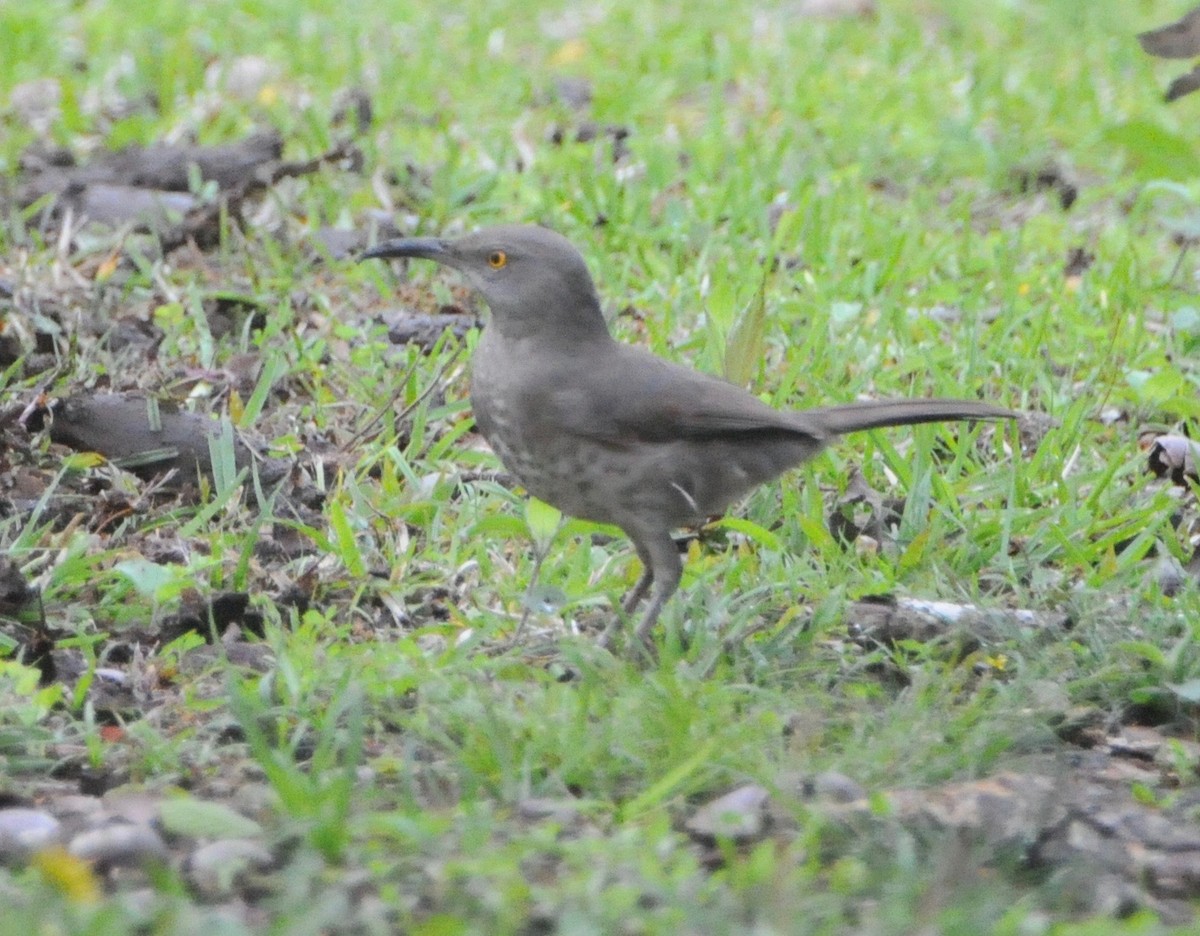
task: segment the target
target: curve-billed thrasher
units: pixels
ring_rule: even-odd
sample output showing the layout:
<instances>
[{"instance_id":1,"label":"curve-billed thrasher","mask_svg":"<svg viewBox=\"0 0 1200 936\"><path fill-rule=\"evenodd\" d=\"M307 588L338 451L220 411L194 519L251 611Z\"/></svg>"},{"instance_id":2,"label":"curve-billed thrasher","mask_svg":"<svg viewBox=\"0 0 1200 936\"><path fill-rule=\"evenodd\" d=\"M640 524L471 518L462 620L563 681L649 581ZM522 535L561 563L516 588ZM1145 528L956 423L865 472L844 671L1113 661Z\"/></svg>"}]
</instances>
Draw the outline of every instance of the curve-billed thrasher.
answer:
<instances>
[{"instance_id":1,"label":"curve-billed thrasher","mask_svg":"<svg viewBox=\"0 0 1200 936\"><path fill-rule=\"evenodd\" d=\"M802 411L777 411L735 385L666 361L611 338L588 267L569 241L548 229L508 224L484 229L457 239L417 238L388 240L365 252L360 259L405 257L433 260L462 272L493 312L474 353L471 400L477 425L505 465L531 493L569 515L619 526L632 540L645 573L623 603L627 615L652 587L651 600L635 633L643 643L681 578L682 562L671 531L717 515L756 486L815 455L835 436L855 430L948 420L975 420L1013 417L1009 410L977 401L924 399L856 403Z\"/></svg>"}]
</instances>

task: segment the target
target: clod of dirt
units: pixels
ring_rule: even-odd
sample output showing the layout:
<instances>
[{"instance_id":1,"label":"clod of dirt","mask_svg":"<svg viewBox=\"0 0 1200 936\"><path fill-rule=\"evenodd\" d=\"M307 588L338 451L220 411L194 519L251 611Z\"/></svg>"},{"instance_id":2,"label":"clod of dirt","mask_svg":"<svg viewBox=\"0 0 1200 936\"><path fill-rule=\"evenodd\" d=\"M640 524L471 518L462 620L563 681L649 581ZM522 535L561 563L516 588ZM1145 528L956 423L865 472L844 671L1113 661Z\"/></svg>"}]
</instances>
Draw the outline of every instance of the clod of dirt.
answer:
<instances>
[{"instance_id":1,"label":"clod of dirt","mask_svg":"<svg viewBox=\"0 0 1200 936\"><path fill-rule=\"evenodd\" d=\"M30 168L18 182L16 202L24 208L46 195L63 195L73 187L80 190L97 185L123 186L158 191L189 192L194 175L200 180L214 182L220 190L230 190L242 185L261 167L278 160L282 153L282 139L277 133L270 131L250 135L237 143L209 146L174 145L130 146L118 151L105 153L83 166L62 166L31 160Z\"/></svg>"},{"instance_id":2,"label":"clod of dirt","mask_svg":"<svg viewBox=\"0 0 1200 936\"><path fill-rule=\"evenodd\" d=\"M1017 421L1018 433L1022 452L1027 455L1032 455L1050 431L1061 424L1049 414L1026 411L1021 413Z\"/></svg>"},{"instance_id":3,"label":"clod of dirt","mask_svg":"<svg viewBox=\"0 0 1200 936\"><path fill-rule=\"evenodd\" d=\"M1095 254L1081 246L1071 248L1068 252L1063 271L1064 278L1069 281L1073 280L1078 284L1084 274L1093 264L1095 260Z\"/></svg>"},{"instance_id":4,"label":"clod of dirt","mask_svg":"<svg viewBox=\"0 0 1200 936\"><path fill-rule=\"evenodd\" d=\"M264 632L262 614L249 608L250 596L243 592L227 592L208 598L197 598L185 601L179 611L167 616L158 628L157 638L167 643L187 633L196 633L211 641L215 635L224 634L229 627L236 625L261 638Z\"/></svg>"},{"instance_id":5,"label":"clod of dirt","mask_svg":"<svg viewBox=\"0 0 1200 936\"><path fill-rule=\"evenodd\" d=\"M370 94L362 87L345 88L336 96L331 121L334 126L350 124L356 133L363 134L369 130L373 122L374 108Z\"/></svg>"},{"instance_id":6,"label":"clod of dirt","mask_svg":"<svg viewBox=\"0 0 1200 936\"><path fill-rule=\"evenodd\" d=\"M400 312L383 316L383 320L388 328L388 338L391 343L401 345L416 344L426 351L432 349L446 331L450 331L456 339L461 340L471 329L480 326L479 320L473 315L438 313L433 314L409 313Z\"/></svg>"},{"instance_id":7,"label":"clod of dirt","mask_svg":"<svg viewBox=\"0 0 1200 936\"><path fill-rule=\"evenodd\" d=\"M100 394L89 396L77 396L30 408L22 418L22 424L33 432L48 424L51 440L82 452L97 452L114 464L146 479L165 476L164 485L173 488L196 483L202 475L212 478L213 468L209 442L222 438L222 423L203 415L181 410L174 404L138 396L119 394ZM233 441L235 464L238 470L248 467L255 461L254 452L235 435ZM260 462L260 473L265 483L278 480L286 469L279 460L265 459Z\"/></svg>"},{"instance_id":8,"label":"clod of dirt","mask_svg":"<svg viewBox=\"0 0 1200 936\"><path fill-rule=\"evenodd\" d=\"M574 128L558 124L552 125L547 132L547 140L557 147L569 142L586 143L605 138L611 140L612 152L611 160L615 164L620 163L630 152L626 141L632 133L628 127L616 124L602 125L591 119L586 119L579 122Z\"/></svg>"},{"instance_id":9,"label":"clod of dirt","mask_svg":"<svg viewBox=\"0 0 1200 936\"><path fill-rule=\"evenodd\" d=\"M1060 206L1064 211L1070 209L1078 198L1079 186L1070 173L1061 166L1052 163L1033 169L1020 169L1014 173L1018 192L1025 193L1043 191L1050 191L1057 194Z\"/></svg>"},{"instance_id":10,"label":"clod of dirt","mask_svg":"<svg viewBox=\"0 0 1200 936\"><path fill-rule=\"evenodd\" d=\"M553 98L563 104L572 111L581 112L589 109L593 99L593 90L592 83L584 77L563 75L555 78L553 84Z\"/></svg>"},{"instance_id":11,"label":"clod of dirt","mask_svg":"<svg viewBox=\"0 0 1200 936\"><path fill-rule=\"evenodd\" d=\"M127 223L134 225L135 229L156 231L179 225L187 214L199 206L200 202L191 194L117 184L101 183L87 185L72 181L61 194L61 205L69 208L78 216L103 225L115 227Z\"/></svg>"},{"instance_id":12,"label":"clod of dirt","mask_svg":"<svg viewBox=\"0 0 1200 936\"><path fill-rule=\"evenodd\" d=\"M362 154L350 143L341 143L314 159L300 162L281 161L283 141L275 131L259 132L235 143L211 146L171 145L134 146L101 155L85 165L75 165L69 154L32 148L21 159L22 172L15 182L11 199L0 200L0 210L7 209L9 200L22 209L47 198L40 224L58 223L67 211L108 225L131 224L156 233L165 254L191 241L204 248L219 242L223 217L239 219L245 199L287 177L308 174L333 161L355 171L362 166ZM214 184L219 197L203 201L195 196L193 188L199 182Z\"/></svg>"},{"instance_id":13,"label":"clod of dirt","mask_svg":"<svg viewBox=\"0 0 1200 936\"><path fill-rule=\"evenodd\" d=\"M42 620L39 592L30 586L18 566L8 557L0 556L0 616L25 621L32 615L32 620Z\"/></svg>"},{"instance_id":14,"label":"clod of dirt","mask_svg":"<svg viewBox=\"0 0 1200 936\"><path fill-rule=\"evenodd\" d=\"M831 509L827 518L827 526L833 538L846 546L855 545L861 548L868 540L874 544L874 549L894 543L894 532L901 520L904 508L904 499L888 498L871 488L858 468L854 467L851 471L845 494Z\"/></svg>"},{"instance_id":15,"label":"clod of dirt","mask_svg":"<svg viewBox=\"0 0 1200 936\"><path fill-rule=\"evenodd\" d=\"M221 338L231 333L236 334L248 323L251 330L258 330L266 327L269 310L265 303L252 296L228 292L218 292L204 299L204 309L211 336Z\"/></svg>"},{"instance_id":16,"label":"clod of dirt","mask_svg":"<svg viewBox=\"0 0 1200 936\"><path fill-rule=\"evenodd\" d=\"M850 633L856 641L892 646L902 641L913 640L924 642L949 637L960 639L967 652L1022 632L1052 632L1070 629L1071 621L1066 613L1015 609L985 609L972 605L910 599L897 601L859 601L850 606L846 613Z\"/></svg>"}]
</instances>

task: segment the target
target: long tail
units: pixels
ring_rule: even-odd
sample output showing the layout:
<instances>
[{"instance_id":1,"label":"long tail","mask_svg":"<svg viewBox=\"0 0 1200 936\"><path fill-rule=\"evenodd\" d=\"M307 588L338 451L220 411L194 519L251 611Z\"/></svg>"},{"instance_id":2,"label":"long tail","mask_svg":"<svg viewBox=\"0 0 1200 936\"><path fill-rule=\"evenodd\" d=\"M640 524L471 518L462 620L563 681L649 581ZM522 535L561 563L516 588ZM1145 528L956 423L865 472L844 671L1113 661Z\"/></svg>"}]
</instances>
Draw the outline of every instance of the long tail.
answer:
<instances>
[{"instance_id":1,"label":"long tail","mask_svg":"<svg viewBox=\"0 0 1200 936\"><path fill-rule=\"evenodd\" d=\"M830 434L840 434L883 427L945 421L966 420L970 421L1017 418L1018 414L1002 407L971 400L914 398L898 400L872 401L818 408L803 411L804 418L810 419Z\"/></svg>"}]
</instances>

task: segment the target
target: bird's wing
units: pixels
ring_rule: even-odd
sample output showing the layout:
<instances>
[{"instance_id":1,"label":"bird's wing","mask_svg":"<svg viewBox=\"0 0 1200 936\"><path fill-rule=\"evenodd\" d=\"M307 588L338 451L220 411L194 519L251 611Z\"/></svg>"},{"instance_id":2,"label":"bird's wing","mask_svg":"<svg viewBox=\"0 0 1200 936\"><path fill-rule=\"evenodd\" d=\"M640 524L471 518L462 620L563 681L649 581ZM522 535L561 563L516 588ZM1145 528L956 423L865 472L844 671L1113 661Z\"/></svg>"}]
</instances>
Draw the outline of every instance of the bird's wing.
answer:
<instances>
[{"instance_id":1,"label":"bird's wing","mask_svg":"<svg viewBox=\"0 0 1200 936\"><path fill-rule=\"evenodd\" d=\"M615 344L616 352L602 356L589 367L580 363L546 384L555 388L546 403L545 417L557 428L575 436L616 445L689 439L734 438L766 433L803 438L822 443L835 436L866 429L940 421L1009 419L1017 414L1003 408L975 400L929 399L922 398L860 402L806 410L775 410L747 392L720 379L667 362L637 348Z\"/></svg>"},{"instance_id":2,"label":"bird's wing","mask_svg":"<svg viewBox=\"0 0 1200 936\"><path fill-rule=\"evenodd\" d=\"M715 436L770 431L809 436L818 441L828 436L818 421L808 419L801 413L774 410L747 392L720 379L667 362L637 348L619 346L619 353L605 357L603 370L592 368L580 380L573 380L569 373L559 380L549 402L551 419L575 436L614 444L708 438Z\"/></svg>"}]
</instances>

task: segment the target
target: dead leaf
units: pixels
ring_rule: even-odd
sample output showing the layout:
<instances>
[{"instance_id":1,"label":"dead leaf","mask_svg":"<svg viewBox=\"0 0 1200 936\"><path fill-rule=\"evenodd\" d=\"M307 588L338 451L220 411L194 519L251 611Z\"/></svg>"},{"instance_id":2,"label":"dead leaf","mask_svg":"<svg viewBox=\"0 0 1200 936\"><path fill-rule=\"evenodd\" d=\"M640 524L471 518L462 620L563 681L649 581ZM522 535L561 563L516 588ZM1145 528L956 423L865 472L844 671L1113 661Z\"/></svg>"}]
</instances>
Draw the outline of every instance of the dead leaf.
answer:
<instances>
[{"instance_id":1,"label":"dead leaf","mask_svg":"<svg viewBox=\"0 0 1200 936\"><path fill-rule=\"evenodd\" d=\"M1176 485L1187 486L1189 481L1200 481L1196 468L1197 444L1185 436L1174 434L1164 434L1157 436L1144 436L1138 442L1147 453L1147 462L1149 472L1160 478L1167 477Z\"/></svg>"}]
</instances>

